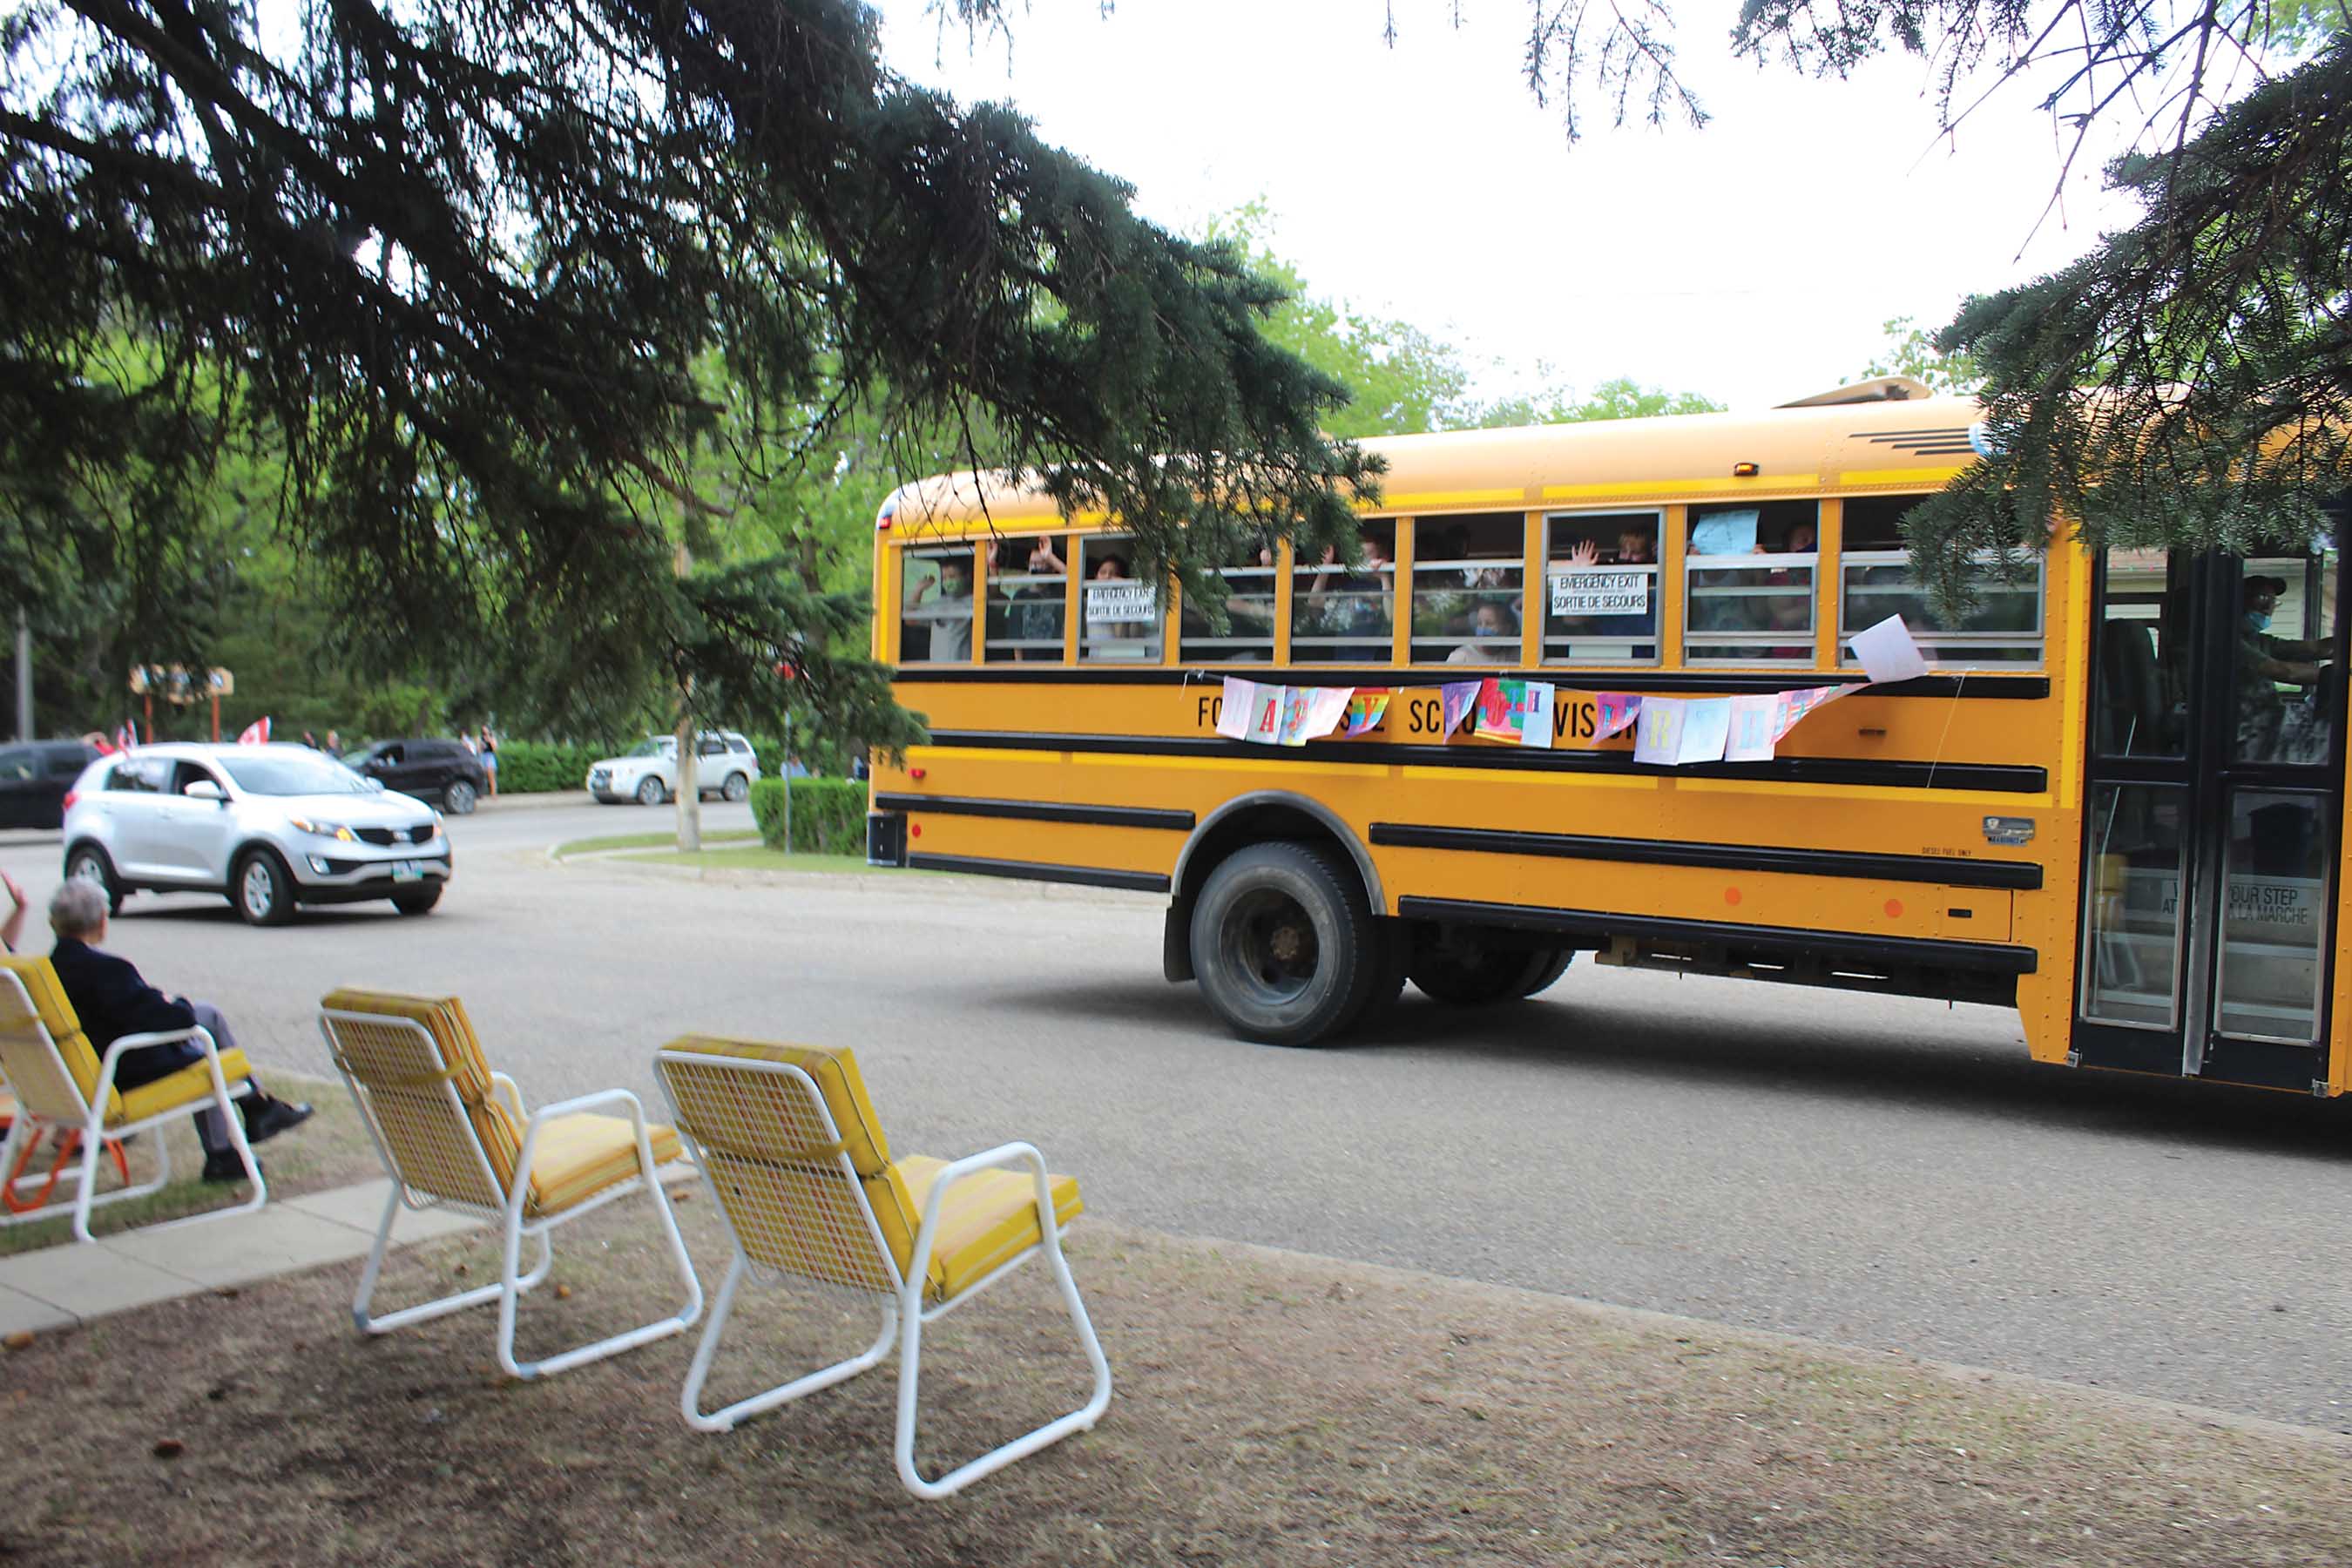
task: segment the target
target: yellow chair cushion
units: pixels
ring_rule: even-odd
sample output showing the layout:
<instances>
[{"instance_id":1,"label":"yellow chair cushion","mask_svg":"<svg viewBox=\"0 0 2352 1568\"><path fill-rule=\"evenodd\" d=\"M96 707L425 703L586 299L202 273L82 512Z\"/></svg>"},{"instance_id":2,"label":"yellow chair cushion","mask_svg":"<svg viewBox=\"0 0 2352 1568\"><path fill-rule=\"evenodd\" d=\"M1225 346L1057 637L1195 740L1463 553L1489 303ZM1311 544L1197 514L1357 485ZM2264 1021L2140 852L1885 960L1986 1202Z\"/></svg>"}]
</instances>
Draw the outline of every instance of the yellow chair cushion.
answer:
<instances>
[{"instance_id":1,"label":"yellow chair cushion","mask_svg":"<svg viewBox=\"0 0 2352 1568\"><path fill-rule=\"evenodd\" d=\"M938 1221L939 1229L925 1282L925 1295L937 1303L951 1300L982 1280L1016 1256L1042 1243L1034 1177L1027 1169L995 1168L973 1172L959 1179L946 1191ZM934 1183L946 1162L923 1156L904 1156L895 1165L911 1205L906 1234L910 1237ZM1083 1209L1076 1178L1050 1173L1047 1179L1058 1228L1073 1220ZM877 1204L877 1213L904 1270L912 1261L912 1245L893 1233L892 1221Z\"/></svg>"},{"instance_id":2,"label":"yellow chair cushion","mask_svg":"<svg viewBox=\"0 0 2352 1568\"><path fill-rule=\"evenodd\" d=\"M583 1112L554 1119L542 1126L533 1151L529 1211L541 1216L559 1213L639 1173L634 1122L627 1117ZM647 1123L648 1139L656 1166L677 1159L683 1152L677 1131L669 1126ZM491 1106L501 1119L509 1115L503 1106Z\"/></svg>"},{"instance_id":3,"label":"yellow chair cushion","mask_svg":"<svg viewBox=\"0 0 2352 1568\"><path fill-rule=\"evenodd\" d=\"M5 954L0 956L0 963L17 975L33 1004L36 1015L49 1036L86 1103L95 1092L100 1071L100 1057L89 1041L47 957ZM121 1096L110 1089L106 1120L111 1122L121 1119ZM53 1119L79 1121L61 1106L41 1105L36 1110ZM30 1083L32 1073L22 1074Z\"/></svg>"},{"instance_id":4,"label":"yellow chair cushion","mask_svg":"<svg viewBox=\"0 0 2352 1568\"><path fill-rule=\"evenodd\" d=\"M105 1124L111 1126L138 1121L210 1098L214 1089L208 1064L199 1061L137 1088L120 1093L120 1115L109 1115ZM251 1075L247 1057L240 1047L219 1052L219 1061L225 1081L232 1092Z\"/></svg>"},{"instance_id":5,"label":"yellow chair cushion","mask_svg":"<svg viewBox=\"0 0 2352 1568\"><path fill-rule=\"evenodd\" d=\"M729 1080L740 1087L723 1100L709 1099L709 1079L683 1074L670 1080L683 1123L704 1145L759 1160L822 1158L833 1151L814 1146L814 1137L799 1132L788 1089L767 1075L743 1074ZM775 1044L696 1035L675 1039L665 1048L669 1051L790 1065L807 1074L817 1085L840 1136L840 1147L862 1178L880 1177L890 1164L887 1142L851 1049Z\"/></svg>"},{"instance_id":6,"label":"yellow chair cushion","mask_svg":"<svg viewBox=\"0 0 2352 1568\"><path fill-rule=\"evenodd\" d=\"M901 1279L910 1271L924 1204L944 1162L918 1155L888 1161L887 1141L851 1050L690 1036L671 1042L667 1052L718 1058L709 1070L667 1062L662 1070L683 1127L699 1144L737 1237L755 1261L860 1289L887 1290L888 1280L834 1159L846 1153ZM1025 1171L992 1170L971 1173L948 1188L922 1293L934 1302L950 1300L1042 1240L1033 1179ZM824 1145L788 1079L747 1069L726 1070L726 1059L795 1065L816 1084L841 1137L838 1145ZM1057 1227L1083 1210L1076 1178L1050 1175Z\"/></svg>"},{"instance_id":7,"label":"yellow chair cushion","mask_svg":"<svg viewBox=\"0 0 2352 1568\"><path fill-rule=\"evenodd\" d=\"M43 1024L55 1037L81 1033L81 1026L47 957L14 954L0 955L0 963L16 973L26 988Z\"/></svg>"}]
</instances>

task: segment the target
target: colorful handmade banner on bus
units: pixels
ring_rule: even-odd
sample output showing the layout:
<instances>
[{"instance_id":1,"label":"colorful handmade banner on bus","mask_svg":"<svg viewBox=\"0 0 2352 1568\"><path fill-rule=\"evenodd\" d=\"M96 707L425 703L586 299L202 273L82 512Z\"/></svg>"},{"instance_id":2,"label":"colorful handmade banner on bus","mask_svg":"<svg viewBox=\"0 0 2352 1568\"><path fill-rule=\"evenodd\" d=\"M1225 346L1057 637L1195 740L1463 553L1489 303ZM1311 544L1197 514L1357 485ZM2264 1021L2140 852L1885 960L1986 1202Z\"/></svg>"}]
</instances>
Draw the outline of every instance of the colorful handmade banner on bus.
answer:
<instances>
[{"instance_id":1,"label":"colorful handmade banner on bus","mask_svg":"<svg viewBox=\"0 0 2352 1568\"><path fill-rule=\"evenodd\" d=\"M1883 681L1912 679L1927 668L1905 624L1895 616L1851 639L1869 679L1781 692L1697 700L1606 691L1595 693L1591 741L1606 740L1633 728L1635 761L1672 768L1713 762L1756 763L1773 761L1778 742L1820 707ZM1295 747L1336 733L1356 738L1379 727L1396 691L1387 688L1291 687L1226 677L1215 726L1218 734L1242 742ZM1553 747L1558 691L1549 682L1490 678L1440 686L1441 739L1449 738L1467 718L1479 740L1545 749Z\"/></svg>"},{"instance_id":2,"label":"colorful handmade banner on bus","mask_svg":"<svg viewBox=\"0 0 2352 1568\"><path fill-rule=\"evenodd\" d=\"M1474 733L1477 738L1549 749L1553 732L1554 688L1549 683L1489 678L1481 683Z\"/></svg>"},{"instance_id":3,"label":"colorful handmade banner on bus","mask_svg":"<svg viewBox=\"0 0 2352 1568\"><path fill-rule=\"evenodd\" d=\"M1355 688L1295 688L1225 677L1215 730L1223 737L1258 743L1298 747L1308 740L1331 734L1348 715Z\"/></svg>"},{"instance_id":4,"label":"colorful handmade banner on bus","mask_svg":"<svg viewBox=\"0 0 2352 1568\"><path fill-rule=\"evenodd\" d=\"M1348 698L1342 729L1345 736L1351 738L1367 733L1379 726L1394 694L1391 689L1354 689Z\"/></svg>"},{"instance_id":5,"label":"colorful handmade banner on bus","mask_svg":"<svg viewBox=\"0 0 2352 1568\"><path fill-rule=\"evenodd\" d=\"M1858 632L1849 642L1864 667L1866 680L1774 693L1696 700L1603 692L1596 695L1595 739L1605 739L1635 723L1635 761L1665 767L1709 762L1757 763L1772 761L1778 742L1808 715L1832 701L1873 685L1912 679L1926 673L1928 666L1899 615Z\"/></svg>"},{"instance_id":6,"label":"colorful handmade banner on bus","mask_svg":"<svg viewBox=\"0 0 2352 1568\"><path fill-rule=\"evenodd\" d=\"M1595 729L1593 739L1597 741L1609 739L1633 726L1637 719L1644 700L1642 694L1601 692L1596 694Z\"/></svg>"},{"instance_id":7,"label":"colorful handmade banner on bus","mask_svg":"<svg viewBox=\"0 0 2352 1568\"><path fill-rule=\"evenodd\" d=\"M1441 737L1450 737L1460 726L1475 707L1484 684L1478 680L1445 683L1440 689L1442 709Z\"/></svg>"},{"instance_id":8,"label":"colorful handmade banner on bus","mask_svg":"<svg viewBox=\"0 0 2352 1568\"><path fill-rule=\"evenodd\" d=\"M1772 761L1777 742L1807 715L1840 698L1865 689L1867 682L1742 697L1691 700L1648 696L1640 702L1634 759L1639 762L1673 767L1716 761L1748 763Z\"/></svg>"}]
</instances>

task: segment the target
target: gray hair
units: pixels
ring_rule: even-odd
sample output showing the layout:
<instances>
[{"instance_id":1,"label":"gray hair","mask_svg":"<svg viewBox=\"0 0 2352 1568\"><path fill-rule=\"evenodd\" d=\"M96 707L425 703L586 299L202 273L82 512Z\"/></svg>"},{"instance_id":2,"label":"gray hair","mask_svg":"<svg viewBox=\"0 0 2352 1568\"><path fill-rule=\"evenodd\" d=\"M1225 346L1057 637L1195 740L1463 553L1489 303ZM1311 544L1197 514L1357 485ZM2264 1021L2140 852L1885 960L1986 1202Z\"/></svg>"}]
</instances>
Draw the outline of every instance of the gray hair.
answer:
<instances>
[{"instance_id":1,"label":"gray hair","mask_svg":"<svg viewBox=\"0 0 2352 1568\"><path fill-rule=\"evenodd\" d=\"M65 881L49 901L48 915L53 932L59 937L79 939L95 931L105 922L110 910L107 891L94 880L77 877Z\"/></svg>"}]
</instances>

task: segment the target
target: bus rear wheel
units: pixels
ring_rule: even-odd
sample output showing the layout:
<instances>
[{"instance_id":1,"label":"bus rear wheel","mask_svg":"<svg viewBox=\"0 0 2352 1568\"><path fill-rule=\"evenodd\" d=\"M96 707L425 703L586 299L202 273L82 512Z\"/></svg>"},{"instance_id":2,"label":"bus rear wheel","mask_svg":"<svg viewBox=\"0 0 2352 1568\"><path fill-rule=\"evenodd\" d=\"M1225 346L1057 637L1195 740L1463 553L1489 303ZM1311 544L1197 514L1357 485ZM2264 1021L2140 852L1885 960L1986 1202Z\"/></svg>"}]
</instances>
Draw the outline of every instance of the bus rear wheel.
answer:
<instances>
[{"instance_id":1,"label":"bus rear wheel","mask_svg":"<svg viewBox=\"0 0 2352 1568\"><path fill-rule=\"evenodd\" d=\"M1381 974L1381 947L1367 900L1351 868L1322 847L1285 841L1252 845L1229 858L1212 871L1194 906L1190 932L1192 963L1205 999L1236 1036L1260 1043L1288 1046L1318 1045L1360 1015Z\"/></svg>"},{"instance_id":2,"label":"bus rear wheel","mask_svg":"<svg viewBox=\"0 0 2352 1568\"><path fill-rule=\"evenodd\" d=\"M1449 929L1425 934L1415 949L1409 973L1413 984L1433 1000L1453 1005L1481 1006L1532 995L1556 982L1573 955L1561 948L1504 945L1486 940L1479 931Z\"/></svg>"},{"instance_id":3,"label":"bus rear wheel","mask_svg":"<svg viewBox=\"0 0 2352 1568\"><path fill-rule=\"evenodd\" d=\"M1533 957L1524 978L1520 993L1522 996L1532 997L1548 989L1562 976L1575 956L1575 949L1561 948L1545 951L1540 949Z\"/></svg>"}]
</instances>

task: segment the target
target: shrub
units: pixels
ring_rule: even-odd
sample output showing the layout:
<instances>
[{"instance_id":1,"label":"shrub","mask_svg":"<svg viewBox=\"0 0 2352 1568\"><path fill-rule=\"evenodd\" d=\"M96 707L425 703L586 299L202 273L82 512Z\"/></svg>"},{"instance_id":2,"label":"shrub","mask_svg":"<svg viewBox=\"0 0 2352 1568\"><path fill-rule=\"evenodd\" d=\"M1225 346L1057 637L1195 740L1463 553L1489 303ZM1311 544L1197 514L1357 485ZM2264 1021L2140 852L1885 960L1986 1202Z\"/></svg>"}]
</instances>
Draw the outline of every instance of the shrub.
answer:
<instances>
[{"instance_id":1,"label":"shrub","mask_svg":"<svg viewBox=\"0 0 2352 1568\"><path fill-rule=\"evenodd\" d=\"M864 784L840 779L811 778L792 781L792 852L863 856L865 849L865 821L867 806L867 788ZM762 841L771 848L783 848L785 780L763 777L753 784L750 800Z\"/></svg>"},{"instance_id":2,"label":"shrub","mask_svg":"<svg viewBox=\"0 0 2352 1568\"><path fill-rule=\"evenodd\" d=\"M540 793L583 789L589 766L593 763L614 754L608 746L502 740L499 747L499 787L502 793Z\"/></svg>"}]
</instances>

